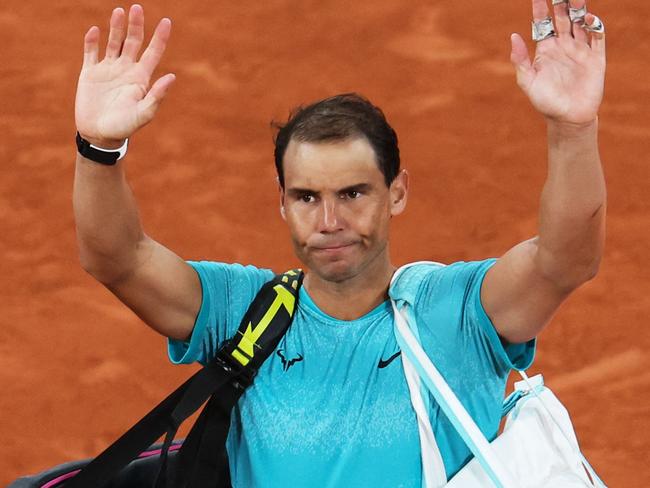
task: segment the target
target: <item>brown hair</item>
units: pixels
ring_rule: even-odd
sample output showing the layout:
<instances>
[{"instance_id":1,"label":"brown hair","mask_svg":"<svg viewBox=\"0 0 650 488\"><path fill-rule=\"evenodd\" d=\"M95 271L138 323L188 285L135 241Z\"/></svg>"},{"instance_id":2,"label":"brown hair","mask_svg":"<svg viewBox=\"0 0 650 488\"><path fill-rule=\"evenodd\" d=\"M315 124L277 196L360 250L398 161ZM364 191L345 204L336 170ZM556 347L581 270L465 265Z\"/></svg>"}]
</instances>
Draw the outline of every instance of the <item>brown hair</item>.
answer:
<instances>
[{"instance_id":1,"label":"brown hair","mask_svg":"<svg viewBox=\"0 0 650 488\"><path fill-rule=\"evenodd\" d=\"M274 155L276 168L280 184L284 189L283 158L287 147L291 139L302 142L321 142L341 140L353 137L364 137L373 149L380 169L388 187L399 173L400 159L397 136L394 130L388 123L381 109L374 105L367 98L355 93L345 93L321 100L304 107L300 106L293 110L285 124L271 123L278 131L274 139L275 147Z\"/></svg>"}]
</instances>

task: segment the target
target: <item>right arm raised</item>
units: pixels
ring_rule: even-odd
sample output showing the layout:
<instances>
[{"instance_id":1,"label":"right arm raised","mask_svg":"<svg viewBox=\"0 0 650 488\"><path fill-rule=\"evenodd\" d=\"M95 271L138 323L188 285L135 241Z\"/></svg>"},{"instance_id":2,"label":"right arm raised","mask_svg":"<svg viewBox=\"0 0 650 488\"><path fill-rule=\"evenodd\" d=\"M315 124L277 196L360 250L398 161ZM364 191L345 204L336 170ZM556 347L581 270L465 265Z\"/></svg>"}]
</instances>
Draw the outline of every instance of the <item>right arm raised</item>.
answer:
<instances>
[{"instance_id":1,"label":"right arm raised","mask_svg":"<svg viewBox=\"0 0 650 488\"><path fill-rule=\"evenodd\" d=\"M135 200L126 180L122 162L109 166L96 163L77 154L73 202L81 262L84 269L103 284L150 326L165 336L182 340L189 338L201 301L201 286L198 276L192 268L173 252L148 237L142 229ZM136 59L144 39L144 13L140 5L133 5L129 11L128 29L124 28L125 14L122 9L115 9L111 17L109 38L104 59L98 62L99 28L91 27L84 39L84 61L77 89L75 116L77 128L82 137L100 148L115 148L152 119L167 90L175 78L171 73L163 76L150 86L150 78L164 51L170 32L171 22L164 18L158 25L150 43L139 60Z\"/></svg>"}]
</instances>

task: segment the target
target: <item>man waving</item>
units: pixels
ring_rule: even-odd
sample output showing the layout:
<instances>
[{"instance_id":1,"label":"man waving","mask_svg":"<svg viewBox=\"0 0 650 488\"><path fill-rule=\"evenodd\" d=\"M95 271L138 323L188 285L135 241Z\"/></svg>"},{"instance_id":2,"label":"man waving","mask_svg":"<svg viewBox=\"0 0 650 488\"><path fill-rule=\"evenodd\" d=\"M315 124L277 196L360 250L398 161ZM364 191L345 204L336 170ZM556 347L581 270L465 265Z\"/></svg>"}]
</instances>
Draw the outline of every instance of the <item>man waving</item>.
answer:
<instances>
[{"instance_id":1,"label":"man waving","mask_svg":"<svg viewBox=\"0 0 650 488\"><path fill-rule=\"evenodd\" d=\"M233 486L394 486L421 487L423 477L418 429L393 331L393 314L387 300L390 280L396 268L389 257L390 220L405 210L410 176L400 165L397 137L381 110L360 95L347 93L321 100L296 110L275 137L275 161L280 189L280 215L287 223L295 253L307 270L293 325L234 410L227 446ZM521 88L547 123L548 176L541 195L538 235L518 244L498 259L455 263L445 267L413 266L400 282L401 291L411 297L420 328L422 346L488 438L497 434L506 379L512 368L526 369L532 360L535 338L569 294L596 274L603 249L606 191L597 146L597 116L603 92L605 65L605 39L601 20L586 11L585 0L557 1L533 0L534 59L519 35L513 35L511 59ZM77 154L74 203L82 266L153 328L170 339L169 354L172 362L209 362L223 341L234 335L244 312L260 287L274 275L270 270L236 264L185 261L143 233L134 198L125 178L127 139L151 120L175 77L170 73L150 82L169 39L171 22L163 18L143 54L144 16L141 6L132 6L127 17L122 9L113 10L105 56L99 59L99 29L93 26L85 36L84 59L76 98ZM433 401L429 413L448 479L470 459L469 450Z\"/></svg>"}]
</instances>

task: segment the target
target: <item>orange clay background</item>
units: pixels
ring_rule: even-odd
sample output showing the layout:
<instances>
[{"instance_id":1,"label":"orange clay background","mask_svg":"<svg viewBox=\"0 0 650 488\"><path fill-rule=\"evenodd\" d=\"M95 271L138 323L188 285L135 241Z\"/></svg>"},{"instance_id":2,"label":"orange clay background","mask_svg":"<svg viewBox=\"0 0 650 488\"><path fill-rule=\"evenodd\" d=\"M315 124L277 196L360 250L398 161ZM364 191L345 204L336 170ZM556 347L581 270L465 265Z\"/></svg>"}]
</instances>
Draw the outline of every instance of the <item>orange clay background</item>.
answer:
<instances>
[{"instance_id":1,"label":"orange clay background","mask_svg":"<svg viewBox=\"0 0 650 488\"><path fill-rule=\"evenodd\" d=\"M379 0L368 1L246 0L239 2L144 2L148 34L162 15L174 20L171 42L158 74L172 71L179 77L153 123L133 137L126 163L147 233L185 258L251 263L280 270L297 265L279 211L272 156L271 119L284 120L293 106L337 93L357 90L383 108L399 135L403 164L412 174L412 191L407 212L393 223L392 254L395 263L427 259L447 262L495 257L536 232L538 201L546 172L544 123L517 88L509 61L509 33L529 34L530 4L525 0L467 0L463 2ZM187 377L195 367L174 367L167 361L165 343L79 267L71 202L75 150L73 104L85 30L95 22L104 34L113 3L102 1L28 1L4 3L0 15L0 390L0 484L63 462L96 455ZM590 5L607 23L609 45L606 96L601 111L601 148L609 188L608 235L605 257L598 277L574 293L542 335L532 372L541 372L570 411L584 452L611 487L646 488L650 485L650 371L649 172L648 22L650 3L628 0L600 1Z\"/></svg>"}]
</instances>

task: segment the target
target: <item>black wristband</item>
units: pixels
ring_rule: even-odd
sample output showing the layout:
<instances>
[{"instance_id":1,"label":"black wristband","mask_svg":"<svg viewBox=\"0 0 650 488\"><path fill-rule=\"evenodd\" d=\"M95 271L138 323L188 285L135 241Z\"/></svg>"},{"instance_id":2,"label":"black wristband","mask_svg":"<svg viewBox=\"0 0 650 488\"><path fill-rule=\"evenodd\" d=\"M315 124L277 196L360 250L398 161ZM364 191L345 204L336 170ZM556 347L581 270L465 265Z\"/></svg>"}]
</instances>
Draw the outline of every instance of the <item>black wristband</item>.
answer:
<instances>
[{"instance_id":1,"label":"black wristband","mask_svg":"<svg viewBox=\"0 0 650 488\"><path fill-rule=\"evenodd\" d=\"M78 131L76 134L76 141L78 152L85 158L104 165L115 165L117 161L123 157L126 153L128 142L127 138L122 146L122 147L114 150L104 149L93 145L88 141L82 138Z\"/></svg>"}]
</instances>

